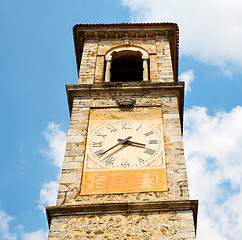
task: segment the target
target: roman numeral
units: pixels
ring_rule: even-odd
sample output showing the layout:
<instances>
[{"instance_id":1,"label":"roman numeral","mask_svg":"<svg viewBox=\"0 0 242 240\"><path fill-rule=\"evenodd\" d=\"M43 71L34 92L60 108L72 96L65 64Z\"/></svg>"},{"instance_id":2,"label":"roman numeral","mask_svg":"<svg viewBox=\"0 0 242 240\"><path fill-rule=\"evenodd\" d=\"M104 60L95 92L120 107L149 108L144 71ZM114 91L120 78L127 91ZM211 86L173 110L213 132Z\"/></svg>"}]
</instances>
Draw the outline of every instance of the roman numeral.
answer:
<instances>
[{"instance_id":1,"label":"roman numeral","mask_svg":"<svg viewBox=\"0 0 242 240\"><path fill-rule=\"evenodd\" d=\"M122 161L121 166L127 168L125 167L130 167L130 163L129 165L128 160L124 159L122 159Z\"/></svg>"},{"instance_id":2,"label":"roman numeral","mask_svg":"<svg viewBox=\"0 0 242 240\"><path fill-rule=\"evenodd\" d=\"M149 144L158 144L158 140L149 140Z\"/></svg>"},{"instance_id":3,"label":"roman numeral","mask_svg":"<svg viewBox=\"0 0 242 240\"><path fill-rule=\"evenodd\" d=\"M103 160L101 161L104 161L106 164L107 166L107 164L112 165L114 165L115 158L113 156L109 156Z\"/></svg>"},{"instance_id":4,"label":"roman numeral","mask_svg":"<svg viewBox=\"0 0 242 240\"><path fill-rule=\"evenodd\" d=\"M144 164L145 162L146 161L138 156L137 157L139 160L139 164Z\"/></svg>"},{"instance_id":5,"label":"roman numeral","mask_svg":"<svg viewBox=\"0 0 242 240\"><path fill-rule=\"evenodd\" d=\"M142 123L136 130L137 131L142 127Z\"/></svg>"},{"instance_id":6,"label":"roman numeral","mask_svg":"<svg viewBox=\"0 0 242 240\"><path fill-rule=\"evenodd\" d=\"M117 131L117 130L112 124L108 124L106 127L112 132Z\"/></svg>"},{"instance_id":7,"label":"roman numeral","mask_svg":"<svg viewBox=\"0 0 242 240\"><path fill-rule=\"evenodd\" d=\"M96 147L102 147L102 142L93 142L93 145L91 146Z\"/></svg>"},{"instance_id":8,"label":"roman numeral","mask_svg":"<svg viewBox=\"0 0 242 240\"><path fill-rule=\"evenodd\" d=\"M125 122L122 122L122 129L131 129L132 123L129 121Z\"/></svg>"},{"instance_id":9,"label":"roman numeral","mask_svg":"<svg viewBox=\"0 0 242 240\"><path fill-rule=\"evenodd\" d=\"M108 135L102 134L98 132L97 135L98 136L102 137L103 138L104 138Z\"/></svg>"},{"instance_id":10,"label":"roman numeral","mask_svg":"<svg viewBox=\"0 0 242 240\"><path fill-rule=\"evenodd\" d=\"M104 151L102 148L101 150L99 150L95 152L96 156L101 157Z\"/></svg>"},{"instance_id":11,"label":"roman numeral","mask_svg":"<svg viewBox=\"0 0 242 240\"><path fill-rule=\"evenodd\" d=\"M155 150L148 148L143 152L150 155L153 155L155 151Z\"/></svg>"},{"instance_id":12,"label":"roman numeral","mask_svg":"<svg viewBox=\"0 0 242 240\"><path fill-rule=\"evenodd\" d=\"M155 132L151 131L146 133L143 135L148 136L154 134L154 133Z\"/></svg>"}]
</instances>

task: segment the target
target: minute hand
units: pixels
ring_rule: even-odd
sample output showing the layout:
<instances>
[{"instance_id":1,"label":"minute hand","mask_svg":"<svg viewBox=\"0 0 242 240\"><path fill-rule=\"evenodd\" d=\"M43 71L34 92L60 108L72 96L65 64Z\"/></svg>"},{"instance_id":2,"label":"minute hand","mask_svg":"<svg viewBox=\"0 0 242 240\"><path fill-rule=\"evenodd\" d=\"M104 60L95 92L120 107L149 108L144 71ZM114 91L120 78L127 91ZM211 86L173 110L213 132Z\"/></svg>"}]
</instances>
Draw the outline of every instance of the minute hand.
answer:
<instances>
[{"instance_id":1,"label":"minute hand","mask_svg":"<svg viewBox=\"0 0 242 240\"><path fill-rule=\"evenodd\" d=\"M127 140L129 141L125 142L125 143L130 144L134 144L140 146L145 147L145 144L137 142ZM118 139L118 141L122 141L124 139Z\"/></svg>"},{"instance_id":2,"label":"minute hand","mask_svg":"<svg viewBox=\"0 0 242 240\"><path fill-rule=\"evenodd\" d=\"M131 138L133 137L131 136L128 137L124 139L123 139L113 146L103 152L102 151L102 155L109 151L117 146L118 146L124 143L130 139Z\"/></svg>"}]
</instances>

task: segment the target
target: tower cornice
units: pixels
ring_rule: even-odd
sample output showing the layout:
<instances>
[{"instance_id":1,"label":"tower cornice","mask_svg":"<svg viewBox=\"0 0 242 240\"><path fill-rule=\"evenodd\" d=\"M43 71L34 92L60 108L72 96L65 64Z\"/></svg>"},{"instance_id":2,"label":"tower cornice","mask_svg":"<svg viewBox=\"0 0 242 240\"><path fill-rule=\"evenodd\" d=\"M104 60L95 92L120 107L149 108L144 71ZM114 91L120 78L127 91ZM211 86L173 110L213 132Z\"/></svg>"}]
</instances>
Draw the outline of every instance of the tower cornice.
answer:
<instances>
[{"instance_id":1,"label":"tower cornice","mask_svg":"<svg viewBox=\"0 0 242 240\"><path fill-rule=\"evenodd\" d=\"M133 203L116 203L94 204L90 204L63 206L50 206L46 207L46 211L49 225L50 227L52 217L68 216L79 215L95 215L122 213L122 214L126 213L141 213L160 212L183 211L188 211L192 209L195 229L196 232L197 220L198 200L181 200L179 201L163 201L155 202Z\"/></svg>"}]
</instances>

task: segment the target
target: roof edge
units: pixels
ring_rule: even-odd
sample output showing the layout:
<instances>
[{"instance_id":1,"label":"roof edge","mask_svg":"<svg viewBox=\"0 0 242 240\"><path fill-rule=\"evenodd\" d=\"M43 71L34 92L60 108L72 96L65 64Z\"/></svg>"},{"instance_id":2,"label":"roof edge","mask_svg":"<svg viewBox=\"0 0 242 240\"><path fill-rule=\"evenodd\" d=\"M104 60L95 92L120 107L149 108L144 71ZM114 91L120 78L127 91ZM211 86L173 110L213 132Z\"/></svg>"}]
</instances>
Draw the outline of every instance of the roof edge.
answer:
<instances>
[{"instance_id":1,"label":"roof edge","mask_svg":"<svg viewBox=\"0 0 242 240\"><path fill-rule=\"evenodd\" d=\"M84 24L78 24L74 25L73 29L77 27L117 27L121 26L125 27L130 26L167 26L176 26L178 27L177 23L168 22L164 22L146 23L127 23L123 22L121 23L106 23L88 24L82 23Z\"/></svg>"}]
</instances>

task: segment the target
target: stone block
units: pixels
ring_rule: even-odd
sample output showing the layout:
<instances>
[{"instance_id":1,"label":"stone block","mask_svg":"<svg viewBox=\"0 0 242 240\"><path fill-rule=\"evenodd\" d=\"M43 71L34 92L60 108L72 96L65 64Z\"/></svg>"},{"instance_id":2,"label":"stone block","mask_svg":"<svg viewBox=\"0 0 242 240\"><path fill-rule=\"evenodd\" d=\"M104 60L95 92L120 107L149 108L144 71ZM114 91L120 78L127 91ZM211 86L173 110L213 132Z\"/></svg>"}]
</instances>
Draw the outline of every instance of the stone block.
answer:
<instances>
[{"instance_id":1,"label":"stone block","mask_svg":"<svg viewBox=\"0 0 242 240\"><path fill-rule=\"evenodd\" d=\"M184 239L191 238L195 238L195 232L181 232L183 233L178 233L174 235L174 239Z\"/></svg>"},{"instance_id":2,"label":"stone block","mask_svg":"<svg viewBox=\"0 0 242 240\"><path fill-rule=\"evenodd\" d=\"M62 174L61 177L61 181L59 181L63 184L77 183L79 182L80 184L81 177L81 173L79 172L76 173L74 172L67 174Z\"/></svg>"},{"instance_id":3,"label":"stone block","mask_svg":"<svg viewBox=\"0 0 242 240\"><path fill-rule=\"evenodd\" d=\"M74 169L72 170L76 169L80 169L80 162L74 162L64 161L63 165L63 169Z\"/></svg>"},{"instance_id":4,"label":"stone block","mask_svg":"<svg viewBox=\"0 0 242 240\"><path fill-rule=\"evenodd\" d=\"M74 136L69 135L67 139L67 142L71 143L71 142L73 143L76 142L74 143L81 142L83 143L84 141L84 137L80 135L78 136L74 135Z\"/></svg>"},{"instance_id":5,"label":"stone block","mask_svg":"<svg viewBox=\"0 0 242 240\"><path fill-rule=\"evenodd\" d=\"M185 181L187 180L186 173L186 172L182 173L168 173L167 175L168 181Z\"/></svg>"}]
</instances>

